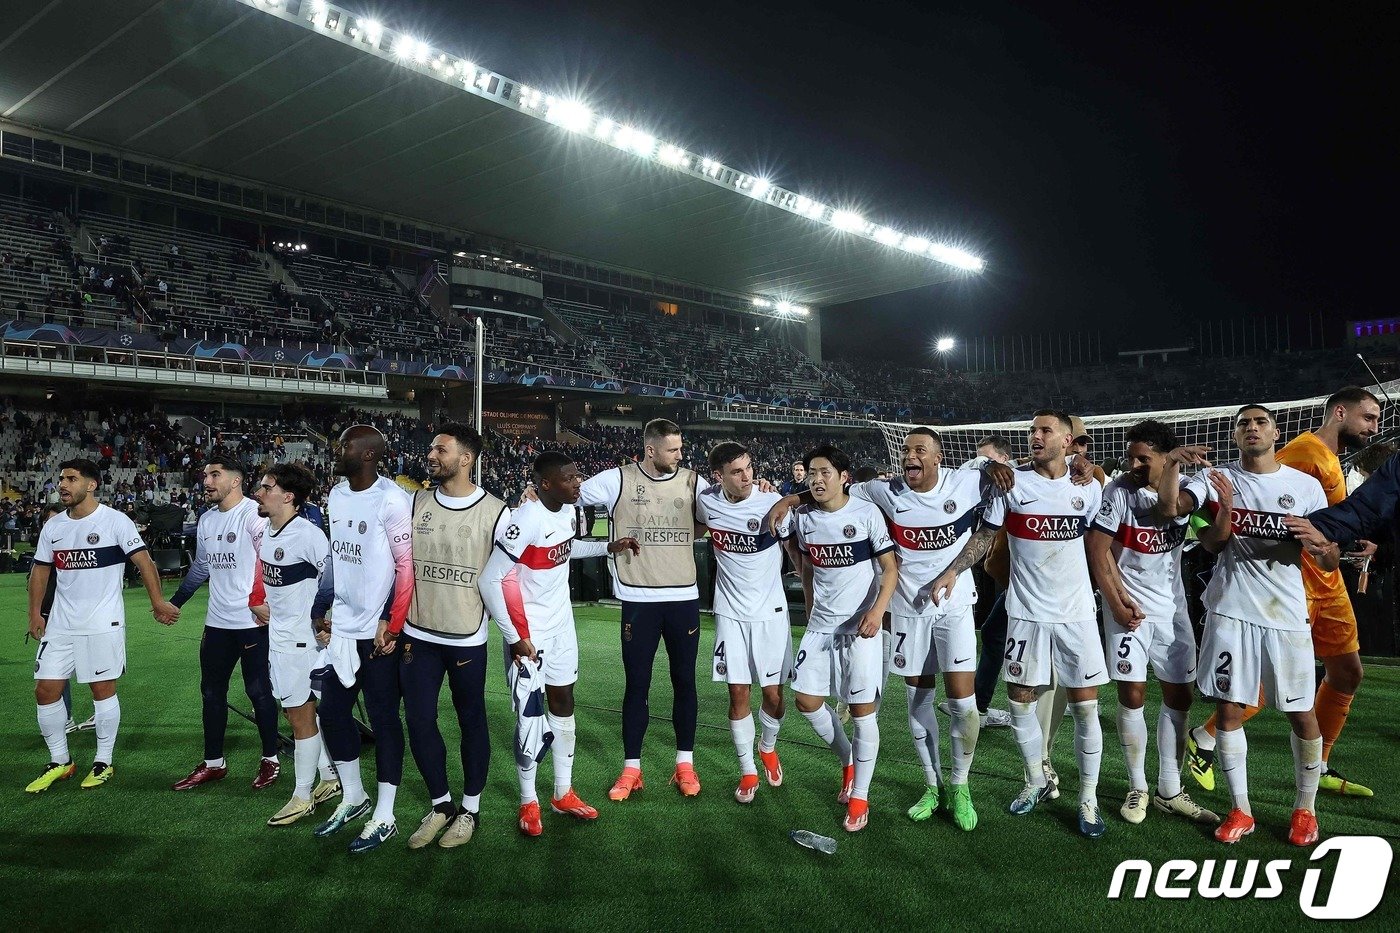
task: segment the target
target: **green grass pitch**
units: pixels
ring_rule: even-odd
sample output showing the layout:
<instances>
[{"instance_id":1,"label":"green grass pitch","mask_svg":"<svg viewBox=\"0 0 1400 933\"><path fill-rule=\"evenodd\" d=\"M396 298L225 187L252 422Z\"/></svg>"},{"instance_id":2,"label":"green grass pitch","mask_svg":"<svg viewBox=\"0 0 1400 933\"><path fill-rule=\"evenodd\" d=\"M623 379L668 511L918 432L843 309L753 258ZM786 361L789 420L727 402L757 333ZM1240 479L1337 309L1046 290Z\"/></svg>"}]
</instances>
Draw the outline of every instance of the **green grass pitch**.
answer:
<instances>
[{"instance_id":1,"label":"green grass pitch","mask_svg":"<svg viewBox=\"0 0 1400 933\"><path fill-rule=\"evenodd\" d=\"M969 834L942 818L915 825L903 812L921 793L921 775L909 743L902 684L889 682L869 828L853 837L840 831L836 765L791 704L778 745L787 775L782 788L761 787L754 805L742 808L731 797L737 770L727 725L725 689L710 682L702 638L697 766L704 788L698 799L683 800L667 783L673 759L668 679L659 656L644 766L647 789L621 805L605 799L620 764L618 609L606 606L578 607L581 660L575 787L602 812L591 826L546 812L544 836L527 841L516 830L517 785L510 752L511 716L499 665L487 681L493 757L478 836L463 849L407 851L406 838L427 808L425 790L409 755L397 809L402 834L377 852L351 858L346 834L318 841L310 821L276 830L263 823L291 794L291 761L275 787L257 793L248 786L258 757L251 724L232 717L227 750L231 776L222 783L179 795L169 790L201 757L197 653L204 592L190 602L175 629L156 626L141 590L127 590L129 671L120 683L123 717L112 783L84 792L73 778L33 797L21 791L47 758L35 722L32 689L33 644L25 644L23 577L0 577L0 609L11 630L0 648L3 754L0 760L0 872L6 915L32 929L168 929L176 927L349 930L393 924L403 931L447 924L506 929L794 928L806 930L892 928L1279 930L1305 923L1297 899L1308 858L1285 840L1293 789L1285 722L1268 711L1249 725L1251 790L1261 830L1229 850L1201 830L1152 811L1143 826L1130 827L1116 814L1126 788L1110 689L1101 693L1106 752L1099 794L1110 827L1104 839L1084 840L1075 831L1076 779L1068 724L1055 752L1066 790L1060 800L1022 819L1003 809L1020 786L1019 760L1008 729L983 731L971 783L982 823ZM1335 757L1338 765L1378 791L1374 800L1321 798L1322 834L1400 835L1396 710L1400 705L1400 668L1373 664ZM1123 859L1219 858L1291 859L1284 895L1272 900L1106 900L1114 868ZM798 848L787 837L797 827L838 836L839 851L830 857ZM442 718L455 794L460 793L455 724L446 701ZM1377 911L1353 928L1396 928L1394 892ZM70 736L80 773L93 759L92 733ZM91 696L78 686L74 703L80 719L90 714ZM1196 799L1224 812L1223 786ZM541 791L551 786L549 762L541 766ZM231 697L246 707L237 675Z\"/></svg>"}]
</instances>

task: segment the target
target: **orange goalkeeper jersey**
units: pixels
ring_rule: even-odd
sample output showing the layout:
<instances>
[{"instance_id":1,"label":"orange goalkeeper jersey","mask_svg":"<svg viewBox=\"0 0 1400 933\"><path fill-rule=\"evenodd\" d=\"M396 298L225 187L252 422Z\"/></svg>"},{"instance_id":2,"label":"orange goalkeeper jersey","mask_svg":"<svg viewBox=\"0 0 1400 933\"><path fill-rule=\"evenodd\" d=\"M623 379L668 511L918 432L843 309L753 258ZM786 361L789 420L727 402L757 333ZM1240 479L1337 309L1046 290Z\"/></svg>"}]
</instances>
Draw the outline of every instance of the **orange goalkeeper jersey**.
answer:
<instances>
[{"instance_id":1,"label":"orange goalkeeper jersey","mask_svg":"<svg viewBox=\"0 0 1400 933\"><path fill-rule=\"evenodd\" d=\"M1312 432L1303 432L1278 451L1276 458L1279 462L1313 476L1321 483L1329 506L1341 502L1346 496L1345 478L1338 456ZM1305 551L1302 571L1308 600L1328 600L1346 598L1347 592L1340 570L1322 571Z\"/></svg>"}]
</instances>

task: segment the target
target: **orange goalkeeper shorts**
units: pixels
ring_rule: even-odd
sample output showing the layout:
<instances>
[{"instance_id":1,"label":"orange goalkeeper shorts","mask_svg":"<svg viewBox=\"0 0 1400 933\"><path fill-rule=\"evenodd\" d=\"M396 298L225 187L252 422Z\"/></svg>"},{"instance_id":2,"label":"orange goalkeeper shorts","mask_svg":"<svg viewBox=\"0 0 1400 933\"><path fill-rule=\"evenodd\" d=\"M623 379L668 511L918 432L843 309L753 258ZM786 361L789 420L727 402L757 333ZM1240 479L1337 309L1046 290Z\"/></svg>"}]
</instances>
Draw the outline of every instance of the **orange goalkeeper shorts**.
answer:
<instances>
[{"instance_id":1,"label":"orange goalkeeper shorts","mask_svg":"<svg viewBox=\"0 0 1400 933\"><path fill-rule=\"evenodd\" d=\"M1308 610L1315 655L1319 659L1359 652L1358 624L1348 597L1344 596L1339 598L1308 600Z\"/></svg>"}]
</instances>

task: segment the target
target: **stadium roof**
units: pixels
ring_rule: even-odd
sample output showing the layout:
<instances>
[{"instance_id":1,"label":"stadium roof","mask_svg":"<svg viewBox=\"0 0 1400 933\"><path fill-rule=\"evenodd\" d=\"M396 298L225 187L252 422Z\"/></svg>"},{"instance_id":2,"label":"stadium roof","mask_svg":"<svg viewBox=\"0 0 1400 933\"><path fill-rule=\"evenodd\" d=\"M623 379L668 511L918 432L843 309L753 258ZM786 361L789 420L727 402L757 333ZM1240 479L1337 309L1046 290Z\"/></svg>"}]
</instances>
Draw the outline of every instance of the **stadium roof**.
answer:
<instances>
[{"instance_id":1,"label":"stadium roof","mask_svg":"<svg viewBox=\"0 0 1400 933\"><path fill-rule=\"evenodd\" d=\"M908 229L877 225L844 206L824 204L653 138L642 128L621 127L580 105L534 89L319 0L7 0L0 13L0 118L131 152L717 289L806 305L844 302L943 281L981 261Z\"/></svg>"}]
</instances>

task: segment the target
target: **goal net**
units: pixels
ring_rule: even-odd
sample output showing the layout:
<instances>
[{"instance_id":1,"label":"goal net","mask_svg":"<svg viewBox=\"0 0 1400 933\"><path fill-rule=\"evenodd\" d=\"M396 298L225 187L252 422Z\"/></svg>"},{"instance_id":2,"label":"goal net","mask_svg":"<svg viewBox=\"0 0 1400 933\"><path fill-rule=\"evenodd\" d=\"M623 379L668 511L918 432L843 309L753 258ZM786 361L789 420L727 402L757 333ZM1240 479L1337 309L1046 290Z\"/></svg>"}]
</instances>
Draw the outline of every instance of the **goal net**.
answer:
<instances>
[{"instance_id":1,"label":"goal net","mask_svg":"<svg viewBox=\"0 0 1400 933\"><path fill-rule=\"evenodd\" d=\"M1182 444L1204 444L1211 448L1210 460L1221 463L1237 459L1233 441L1233 418L1239 405L1126 413L1084 417L1086 429L1093 440L1092 458L1108 469L1125 454L1125 430L1135 424L1151 418L1172 425ZM990 436L999 436L1009 441L1014 459L1028 456L1028 420L945 426L931 425L942 438L945 465L957 466L976 456L977 443ZM1291 401L1264 402L1277 416L1282 444L1319 423L1327 395ZM879 421L879 425L888 448L890 463L896 466L901 462L904 439L914 424ZM1399 406L1383 405L1380 437L1393 437L1400 422ZM1400 394L1400 379L1386 383L1376 394L1382 399Z\"/></svg>"}]
</instances>

